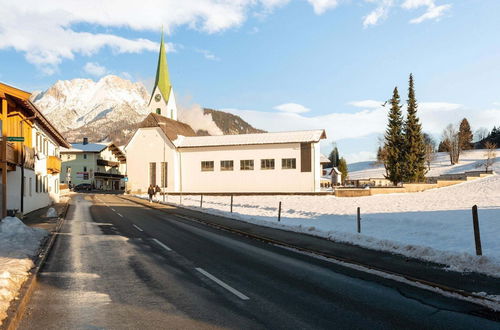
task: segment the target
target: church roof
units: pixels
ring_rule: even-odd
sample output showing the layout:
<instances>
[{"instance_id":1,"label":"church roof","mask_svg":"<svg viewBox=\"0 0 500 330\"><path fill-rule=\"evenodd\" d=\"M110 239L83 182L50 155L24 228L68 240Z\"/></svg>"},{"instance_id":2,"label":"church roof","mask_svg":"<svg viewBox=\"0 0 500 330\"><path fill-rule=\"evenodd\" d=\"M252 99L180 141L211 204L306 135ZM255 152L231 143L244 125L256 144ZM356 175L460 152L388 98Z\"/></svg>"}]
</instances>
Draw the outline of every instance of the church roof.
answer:
<instances>
[{"instance_id":1,"label":"church roof","mask_svg":"<svg viewBox=\"0 0 500 330\"><path fill-rule=\"evenodd\" d=\"M182 136L191 137L197 135L194 131L190 126L186 124L154 113L150 113L139 126L139 128L156 127L160 127L168 138L172 141L177 140L178 136Z\"/></svg>"},{"instance_id":2,"label":"church roof","mask_svg":"<svg viewBox=\"0 0 500 330\"><path fill-rule=\"evenodd\" d=\"M202 147L223 146L252 145L268 144L272 144L317 142L322 139L326 138L326 134L324 130L320 129L321 130L310 130L285 132L263 133L213 136L182 136L176 141L172 140L178 148Z\"/></svg>"},{"instance_id":3,"label":"church roof","mask_svg":"<svg viewBox=\"0 0 500 330\"><path fill-rule=\"evenodd\" d=\"M165 101L168 102L171 89L171 83L170 83L168 67L165 48L164 42L163 31L162 31L160 47L155 83L153 91L158 87ZM155 97L152 94L151 97Z\"/></svg>"}]
</instances>

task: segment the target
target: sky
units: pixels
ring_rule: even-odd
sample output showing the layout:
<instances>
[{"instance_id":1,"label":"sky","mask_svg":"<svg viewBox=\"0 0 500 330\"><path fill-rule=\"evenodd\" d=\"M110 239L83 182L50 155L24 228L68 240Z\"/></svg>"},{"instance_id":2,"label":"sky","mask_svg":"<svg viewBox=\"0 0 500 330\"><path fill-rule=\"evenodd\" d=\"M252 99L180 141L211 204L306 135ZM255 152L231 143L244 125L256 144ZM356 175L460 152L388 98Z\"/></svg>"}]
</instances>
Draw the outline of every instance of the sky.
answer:
<instances>
[{"instance_id":1,"label":"sky","mask_svg":"<svg viewBox=\"0 0 500 330\"><path fill-rule=\"evenodd\" d=\"M329 154L333 140L349 163L373 159L387 123L387 110L381 105L392 96L393 87L398 87L403 101L407 99L407 83L410 72L414 75L420 117L424 130L438 140L447 123L457 124L465 116L474 130L500 124L500 0L201 0L85 1L28 0L20 1L0 0L0 81L28 91L45 90L58 80L89 78L96 80L109 73L142 83L150 90L154 81L161 28L165 29L170 73L177 101L186 106L196 104L237 114L255 127L271 131L280 131L325 128L329 139L322 142L322 153Z\"/></svg>"}]
</instances>

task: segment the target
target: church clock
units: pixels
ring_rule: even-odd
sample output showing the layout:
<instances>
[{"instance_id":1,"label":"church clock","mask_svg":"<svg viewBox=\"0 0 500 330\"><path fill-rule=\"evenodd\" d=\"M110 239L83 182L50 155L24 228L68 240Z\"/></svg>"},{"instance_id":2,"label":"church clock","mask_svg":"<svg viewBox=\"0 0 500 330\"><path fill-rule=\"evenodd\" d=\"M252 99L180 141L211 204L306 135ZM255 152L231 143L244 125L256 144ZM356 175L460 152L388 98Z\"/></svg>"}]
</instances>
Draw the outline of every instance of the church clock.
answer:
<instances>
[{"instance_id":1,"label":"church clock","mask_svg":"<svg viewBox=\"0 0 500 330\"><path fill-rule=\"evenodd\" d=\"M156 94L155 97L155 101L158 102L161 100L161 95L160 94Z\"/></svg>"}]
</instances>

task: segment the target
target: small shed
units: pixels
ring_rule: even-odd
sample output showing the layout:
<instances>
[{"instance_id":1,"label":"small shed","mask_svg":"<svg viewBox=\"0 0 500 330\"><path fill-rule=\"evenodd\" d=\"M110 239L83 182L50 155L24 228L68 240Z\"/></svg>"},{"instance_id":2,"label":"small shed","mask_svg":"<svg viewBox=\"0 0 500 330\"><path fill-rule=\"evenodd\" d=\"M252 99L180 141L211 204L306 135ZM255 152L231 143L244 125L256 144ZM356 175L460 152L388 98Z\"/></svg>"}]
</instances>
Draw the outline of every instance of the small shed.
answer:
<instances>
[{"instance_id":1,"label":"small shed","mask_svg":"<svg viewBox=\"0 0 500 330\"><path fill-rule=\"evenodd\" d=\"M330 173L332 182L332 186L337 185L341 185L342 183L342 174L337 167L333 167Z\"/></svg>"}]
</instances>

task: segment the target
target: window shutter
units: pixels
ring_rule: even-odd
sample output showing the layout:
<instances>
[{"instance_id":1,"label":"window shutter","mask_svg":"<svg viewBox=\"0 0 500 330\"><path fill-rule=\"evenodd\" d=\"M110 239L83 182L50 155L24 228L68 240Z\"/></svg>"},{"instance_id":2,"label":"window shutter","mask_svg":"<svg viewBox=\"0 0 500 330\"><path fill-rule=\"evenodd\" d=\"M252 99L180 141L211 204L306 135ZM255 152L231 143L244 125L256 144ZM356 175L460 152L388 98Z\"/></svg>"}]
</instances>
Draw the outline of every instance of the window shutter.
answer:
<instances>
[{"instance_id":1,"label":"window shutter","mask_svg":"<svg viewBox=\"0 0 500 330\"><path fill-rule=\"evenodd\" d=\"M301 143L301 172L311 172L312 167L311 164L311 143Z\"/></svg>"}]
</instances>

